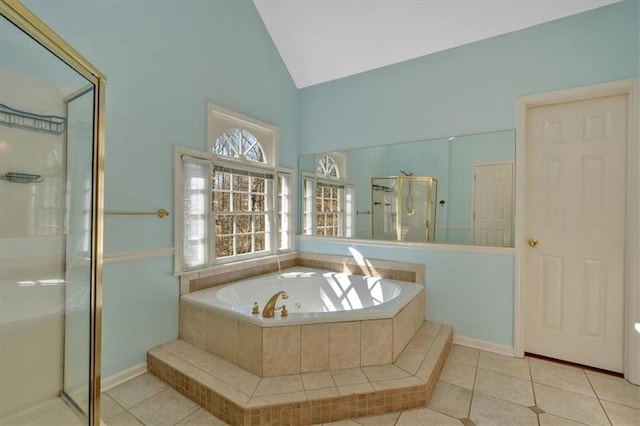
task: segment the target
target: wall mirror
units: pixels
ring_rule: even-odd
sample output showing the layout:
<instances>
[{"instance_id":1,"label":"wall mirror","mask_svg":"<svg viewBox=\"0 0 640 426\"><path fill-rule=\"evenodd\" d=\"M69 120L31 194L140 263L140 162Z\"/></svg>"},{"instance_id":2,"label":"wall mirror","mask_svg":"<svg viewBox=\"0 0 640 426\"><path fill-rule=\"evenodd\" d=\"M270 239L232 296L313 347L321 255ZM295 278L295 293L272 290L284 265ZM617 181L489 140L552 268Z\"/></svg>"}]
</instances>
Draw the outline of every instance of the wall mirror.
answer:
<instances>
[{"instance_id":1,"label":"wall mirror","mask_svg":"<svg viewBox=\"0 0 640 426\"><path fill-rule=\"evenodd\" d=\"M515 130L505 130L492 132L408 142L389 145L303 155L299 158L301 212L301 234L366 239L474 245L513 247L515 154Z\"/></svg>"}]
</instances>

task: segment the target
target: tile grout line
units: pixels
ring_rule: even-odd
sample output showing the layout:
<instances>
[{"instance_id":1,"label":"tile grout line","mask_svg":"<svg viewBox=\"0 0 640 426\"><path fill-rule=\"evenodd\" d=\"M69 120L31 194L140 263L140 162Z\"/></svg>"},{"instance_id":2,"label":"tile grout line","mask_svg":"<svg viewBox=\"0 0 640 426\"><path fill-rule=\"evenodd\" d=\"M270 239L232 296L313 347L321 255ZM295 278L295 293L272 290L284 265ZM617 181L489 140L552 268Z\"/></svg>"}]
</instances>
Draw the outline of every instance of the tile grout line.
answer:
<instances>
[{"instance_id":1,"label":"tile grout line","mask_svg":"<svg viewBox=\"0 0 640 426\"><path fill-rule=\"evenodd\" d=\"M475 396L475 390L477 382L477 378L479 367L480 355L481 357L482 350L478 349L478 357L476 361L474 378L471 393L471 397L467 413L467 418L471 420L471 411L473 404Z\"/></svg>"},{"instance_id":2,"label":"tile grout line","mask_svg":"<svg viewBox=\"0 0 640 426\"><path fill-rule=\"evenodd\" d=\"M591 387L598 402L610 425L614 424L613 423L598 394L585 369L581 369Z\"/></svg>"},{"instance_id":3,"label":"tile grout line","mask_svg":"<svg viewBox=\"0 0 640 426\"><path fill-rule=\"evenodd\" d=\"M527 360L527 362L528 368L531 385L532 393L534 401L534 406L540 409L540 408L537 404L537 399L535 390L534 381L532 373L532 369L531 365L530 358L526 356L523 357ZM540 417L540 413L536 412L536 418L539 426L541 426Z\"/></svg>"}]
</instances>

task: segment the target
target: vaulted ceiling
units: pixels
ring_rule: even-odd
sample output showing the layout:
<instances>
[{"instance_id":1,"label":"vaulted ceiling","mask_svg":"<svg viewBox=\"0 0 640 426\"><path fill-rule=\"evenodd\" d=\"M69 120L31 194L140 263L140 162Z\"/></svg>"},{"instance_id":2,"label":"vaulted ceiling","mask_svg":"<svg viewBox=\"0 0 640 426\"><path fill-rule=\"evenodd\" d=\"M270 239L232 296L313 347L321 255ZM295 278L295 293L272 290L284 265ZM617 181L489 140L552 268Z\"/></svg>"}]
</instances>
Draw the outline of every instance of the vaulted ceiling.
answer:
<instances>
[{"instance_id":1,"label":"vaulted ceiling","mask_svg":"<svg viewBox=\"0 0 640 426\"><path fill-rule=\"evenodd\" d=\"M539 24L611 4L618 0L254 0L255 5L290 73L297 87L302 88L422 56Z\"/></svg>"}]
</instances>

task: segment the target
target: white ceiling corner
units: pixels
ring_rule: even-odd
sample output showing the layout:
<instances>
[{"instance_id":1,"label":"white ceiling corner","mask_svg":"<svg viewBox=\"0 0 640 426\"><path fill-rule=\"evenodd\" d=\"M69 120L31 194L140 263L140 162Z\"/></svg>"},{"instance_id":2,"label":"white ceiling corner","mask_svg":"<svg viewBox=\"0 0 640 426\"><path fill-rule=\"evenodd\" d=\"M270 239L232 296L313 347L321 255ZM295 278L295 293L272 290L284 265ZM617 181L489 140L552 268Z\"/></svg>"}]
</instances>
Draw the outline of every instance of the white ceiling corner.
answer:
<instances>
[{"instance_id":1,"label":"white ceiling corner","mask_svg":"<svg viewBox=\"0 0 640 426\"><path fill-rule=\"evenodd\" d=\"M619 0L253 0L260 15L297 87L302 88L355 74L532 26L614 3Z\"/></svg>"}]
</instances>

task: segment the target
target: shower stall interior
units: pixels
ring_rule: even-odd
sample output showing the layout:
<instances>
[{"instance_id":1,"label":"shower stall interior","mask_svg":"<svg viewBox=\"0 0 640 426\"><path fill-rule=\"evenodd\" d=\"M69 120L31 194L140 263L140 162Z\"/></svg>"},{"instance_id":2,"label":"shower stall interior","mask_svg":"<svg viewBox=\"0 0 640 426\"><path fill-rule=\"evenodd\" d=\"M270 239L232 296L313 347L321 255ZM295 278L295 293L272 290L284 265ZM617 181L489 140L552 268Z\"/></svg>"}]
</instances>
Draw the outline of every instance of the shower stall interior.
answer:
<instances>
[{"instance_id":1,"label":"shower stall interior","mask_svg":"<svg viewBox=\"0 0 640 426\"><path fill-rule=\"evenodd\" d=\"M0 424L95 424L99 361L99 286L101 233L100 204L101 155L98 142L102 85L101 77L80 65L82 58L69 48L19 3L2 0L0 4L0 194Z\"/></svg>"},{"instance_id":2,"label":"shower stall interior","mask_svg":"<svg viewBox=\"0 0 640 426\"><path fill-rule=\"evenodd\" d=\"M436 238L436 205L438 180L432 177L410 176L391 176L387 177L375 177L371 178L372 222L372 239L418 242L434 242Z\"/></svg>"}]
</instances>

